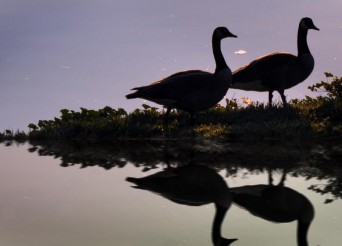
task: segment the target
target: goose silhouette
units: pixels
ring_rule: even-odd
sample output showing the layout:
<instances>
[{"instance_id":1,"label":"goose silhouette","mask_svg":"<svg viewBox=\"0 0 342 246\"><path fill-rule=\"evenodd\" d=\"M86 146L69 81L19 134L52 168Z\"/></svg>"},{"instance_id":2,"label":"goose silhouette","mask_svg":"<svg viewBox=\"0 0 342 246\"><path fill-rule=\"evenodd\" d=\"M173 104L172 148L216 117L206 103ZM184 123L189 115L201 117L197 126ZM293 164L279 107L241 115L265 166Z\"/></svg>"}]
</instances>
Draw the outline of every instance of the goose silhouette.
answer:
<instances>
[{"instance_id":1,"label":"goose silhouette","mask_svg":"<svg viewBox=\"0 0 342 246\"><path fill-rule=\"evenodd\" d=\"M221 176L211 169L207 167L198 165L191 165L193 164L175 168L170 168L152 175L146 177L140 178L126 177L127 181L135 184L134 188L148 190L157 194L176 203L191 206L198 206L213 203L215 204L216 210L212 226L212 234L211 234L213 245L218 246L224 246L229 245L238 239L228 239L221 236L221 226L227 211L230 207L232 201L228 186Z\"/></svg>"},{"instance_id":2,"label":"goose silhouette","mask_svg":"<svg viewBox=\"0 0 342 246\"><path fill-rule=\"evenodd\" d=\"M139 98L148 100L164 106L167 108L164 120L164 127L167 127L170 110L174 108L183 110L189 112L190 115L191 125L194 125L194 112L205 110L215 105L225 96L232 81L232 75L231 71L227 65L221 51L221 39L229 37L238 37L233 34L225 27L217 27L214 31L212 37L212 43L213 53L216 64L216 69L214 73L211 73L199 70L191 70L179 72L146 86L132 88L136 92L126 95L126 99Z\"/></svg>"},{"instance_id":3,"label":"goose silhouette","mask_svg":"<svg viewBox=\"0 0 342 246\"><path fill-rule=\"evenodd\" d=\"M304 81L311 73L314 67L314 59L308 47L307 40L308 29L319 30L313 23L312 19L306 17L301 19L298 30L297 43L298 55L296 56L288 53L278 52L273 53L263 56L240 68L233 72L233 80L231 88L252 91L269 91L269 98L268 102L270 107L272 105L273 91L278 91L281 96L284 107L288 105L283 91L292 87Z\"/></svg>"},{"instance_id":4,"label":"goose silhouette","mask_svg":"<svg viewBox=\"0 0 342 246\"><path fill-rule=\"evenodd\" d=\"M258 185L252 185L230 188L233 198L233 203L234 203L250 212L251 214L269 221L280 223L285 223L295 221L297 221L297 246L308 246L307 236L310 225L314 217L314 208L310 201L302 194L290 188L284 186L284 182L286 177L286 173L285 171L278 185L273 185L272 182L273 181L271 172L269 172L269 184L267 185L262 184Z\"/></svg>"}]
</instances>

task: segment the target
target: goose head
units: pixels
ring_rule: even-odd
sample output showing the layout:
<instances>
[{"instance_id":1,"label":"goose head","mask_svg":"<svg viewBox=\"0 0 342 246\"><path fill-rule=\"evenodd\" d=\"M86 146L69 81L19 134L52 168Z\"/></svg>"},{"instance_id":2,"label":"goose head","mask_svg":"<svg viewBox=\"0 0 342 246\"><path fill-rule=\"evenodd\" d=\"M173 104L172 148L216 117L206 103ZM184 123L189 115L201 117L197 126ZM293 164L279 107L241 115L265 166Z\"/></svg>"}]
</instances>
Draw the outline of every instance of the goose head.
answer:
<instances>
[{"instance_id":1,"label":"goose head","mask_svg":"<svg viewBox=\"0 0 342 246\"><path fill-rule=\"evenodd\" d=\"M313 22L311 18L307 17L303 18L302 18L300 22L300 26L304 29L308 30L311 29L319 31L319 28L316 27Z\"/></svg>"},{"instance_id":2,"label":"goose head","mask_svg":"<svg viewBox=\"0 0 342 246\"><path fill-rule=\"evenodd\" d=\"M214 32L214 36L215 36L220 40L228 37L232 37L237 38L237 36L233 34L225 27L217 27Z\"/></svg>"}]
</instances>

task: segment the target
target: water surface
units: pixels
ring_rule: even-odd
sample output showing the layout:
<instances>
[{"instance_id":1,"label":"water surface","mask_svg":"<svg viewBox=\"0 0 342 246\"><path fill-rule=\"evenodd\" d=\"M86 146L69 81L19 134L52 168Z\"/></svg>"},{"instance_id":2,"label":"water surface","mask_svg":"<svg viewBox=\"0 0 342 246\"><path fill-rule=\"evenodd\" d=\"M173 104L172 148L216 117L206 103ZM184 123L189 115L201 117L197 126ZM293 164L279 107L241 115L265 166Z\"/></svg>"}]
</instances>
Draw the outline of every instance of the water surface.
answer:
<instances>
[{"instance_id":1,"label":"water surface","mask_svg":"<svg viewBox=\"0 0 342 246\"><path fill-rule=\"evenodd\" d=\"M341 196L341 168L342 146L340 141L314 142L291 141L287 142L262 142L228 143L207 141L128 141L106 144L85 143L79 144L43 142L19 143L10 142L0 144L0 236L2 245L19 246L62 245L212 245L211 231L215 208L213 203L200 206L188 206L178 204L150 191L135 189L126 181L127 177L144 177L161 171L168 167L175 168L187 165L201 165L214 170L223 178L231 190L238 186L269 184L269 174L272 173L273 182L276 186L286 172L285 187L291 188L306 197L314 207L315 215L310 227L308 235L309 245L337 246L342 239L340 231L342 225ZM255 216L238 206L232 204L225 217L221 228L223 237L239 239L231 245L296 245L296 222L284 223L274 223Z\"/></svg>"}]
</instances>

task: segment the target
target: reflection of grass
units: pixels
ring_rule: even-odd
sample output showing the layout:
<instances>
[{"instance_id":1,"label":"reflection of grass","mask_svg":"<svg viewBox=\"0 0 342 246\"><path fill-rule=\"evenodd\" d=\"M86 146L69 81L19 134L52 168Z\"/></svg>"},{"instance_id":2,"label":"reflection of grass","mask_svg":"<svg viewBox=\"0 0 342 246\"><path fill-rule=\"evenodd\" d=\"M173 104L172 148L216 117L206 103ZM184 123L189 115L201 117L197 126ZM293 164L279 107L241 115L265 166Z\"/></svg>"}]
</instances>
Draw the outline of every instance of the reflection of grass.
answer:
<instances>
[{"instance_id":1,"label":"reflection of grass","mask_svg":"<svg viewBox=\"0 0 342 246\"><path fill-rule=\"evenodd\" d=\"M41 120L37 124L29 124L30 132L28 133L7 131L0 134L0 139L20 138L63 139L106 139L129 138L158 138L166 135L172 138L202 137L243 138L265 138L335 136L342 136L342 79L326 73L327 81L318 83L308 88L313 91L325 91L326 95L315 98L307 97L301 101L297 99L290 101L288 109L278 105L269 108L262 104L253 102L248 99L243 99L243 105L238 105L236 100L226 100L226 106L219 105L196 115L196 127L192 129L187 126L189 122L188 114L181 111L173 111L170 116L169 128L167 132L163 132L163 113L157 109L144 104L142 109L137 109L130 113L121 108L115 109L108 107L97 110L90 110L83 108L78 112L65 109L61 110L61 116L52 120Z\"/></svg>"},{"instance_id":2,"label":"reflection of grass","mask_svg":"<svg viewBox=\"0 0 342 246\"><path fill-rule=\"evenodd\" d=\"M5 130L5 132L0 132L0 142L3 139L10 139L23 140L28 138L28 135L23 131L19 131L18 129L15 133L13 130Z\"/></svg>"},{"instance_id":3,"label":"reflection of grass","mask_svg":"<svg viewBox=\"0 0 342 246\"><path fill-rule=\"evenodd\" d=\"M342 150L342 139L311 139L307 141L301 139L279 140L280 139L260 141L256 140L240 141L231 141L202 138L203 139L178 140L152 139L148 140L114 141L109 142L103 141L41 141L31 140L28 152L34 152L41 156L52 156L60 161L60 165L64 167L77 166L84 168L95 166L108 170L133 165L144 172L157 168L164 168L168 165L174 167L192 164L209 166L227 177L241 177L248 178L249 174L259 174L269 170L287 172L289 176L297 177L301 176L307 180L312 179L312 185L308 188L327 197L326 203L342 198L342 170L341 166Z\"/></svg>"}]
</instances>

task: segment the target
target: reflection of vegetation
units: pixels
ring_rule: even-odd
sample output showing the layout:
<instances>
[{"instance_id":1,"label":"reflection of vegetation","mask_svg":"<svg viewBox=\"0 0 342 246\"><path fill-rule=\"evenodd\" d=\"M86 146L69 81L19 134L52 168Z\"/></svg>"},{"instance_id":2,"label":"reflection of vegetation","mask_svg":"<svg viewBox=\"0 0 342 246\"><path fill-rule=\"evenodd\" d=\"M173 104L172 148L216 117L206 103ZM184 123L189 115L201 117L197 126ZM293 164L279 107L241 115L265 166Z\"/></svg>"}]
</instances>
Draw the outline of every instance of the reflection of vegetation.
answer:
<instances>
[{"instance_id":1,"label":"reflection of vegetation","mask_svg":"<svg viewBox=\"0 0 342 246\"><path fill-rule=\"evenodd\" d=\"M317 184L310 185L309 189L323 195L328 194L331 198L327 198L325 202L330 203L335 200L342 198L342 170L341 166L342 152L341 145L333 146L333 147L329 153L321 146L319 147L320 153L316 153L317 149L312 150L311 153L312 158L311 165L312 167L316 167L316 169L307 169L303 168L298 172L294 172L293 175L295 176L299 175L304 176L308 179L317 179Z\"/></svg>"},{"instance_id":2,"label":"reflection of vegetation","mask_svg":"<svg viewBox=\"0 0 342 246\"><path fill-rule=\"evenodd\" d=\"M325 203L330 203L335 200L341 198L342 198L342 178L340 174L338 177L329 177L325 176L319 179L322 179L327 178L327 184L316 184L309 187L309 189L314 191L323 195L325 194L329 194L332 195L333 199L326 199Z\"/></svg>"},{"instance_id":3,"label":"reflection of vegetation","mask_svg":"<svg viewBox=\"0 0 342 246\"><path fill-rule=\"evenodd\" d=\"M123 108L115 109L108 106L98 110L90 110L83 108L78 112L66 109L61 110L61 116L52 120L41 120L36 124L28 124L30 131L27 135L21 132L14 133L10 130L0 134L0 139L22 138L39 139L100 139L137 138L157 138L166 135L174 138L183 137L209 137L240 138L244 137L253 138L270 138L333 136L342 136L342 77L336 77L326 72L327 79L308 88L313 91L325 92L325 95L314 98L308 97L302 100L296 99L291 101L288 108L276 106L269 108L259 103L243 98L243 105L239 105L236 99L230 100L226 99L226 106L219 105L206 111L198 113L196 117L197 126L193 129L185 127L188 123L188 115L181 111L175 111L170 115L169 128L167 134L163 131L163 112L158 111L157 108L144 104L142 109L137 109L131 113L127 113Z\"/></svg>"},{"instance_id":4,"label":"reflection of vegetation","mask_svg":"<svg viewBox=\"0 0 342 246\"><path fill-rule=\"evenodd\" d=\"M121 168L130 163L146 171L162 165L180 166L188 164L190 159L197 164L211 166L217 170L226 172L227 176L235 176L242 170L255 174L272 169L287 169L289 174L293 176L303 176L308 179L314 178L322 181L323 184L315 185L309 188L319 193L332 195L334 199L342 198L341 187L342 174L341 170L342 144L341 140L330 140L326 142L284 141L227 142L215 140L202 139L197 141L153 140L145 141L137 140L113 142L109 143L83 142L68 143L60 142L44 142L30 141L32 146L29 150L43 156L52 156L61 160L61 166L65 167L78 165L82 168L93 166L98 166L108 169L117 167Z\"/></svg>"},{"instance_id":5,"label":"reflection of vegetation","mask_svg":"<svg viewBox=\"0 0 342 246\"><path fill-rule=\"evenodd\" d=\"M5 130L4 132L0 132L0 144L3 140L14 139L19 140L23 139L27 139L28 138L27 134L23 131L20 131L18 130L14 132L13 130Z\"/></svg>"}]
</instances>

